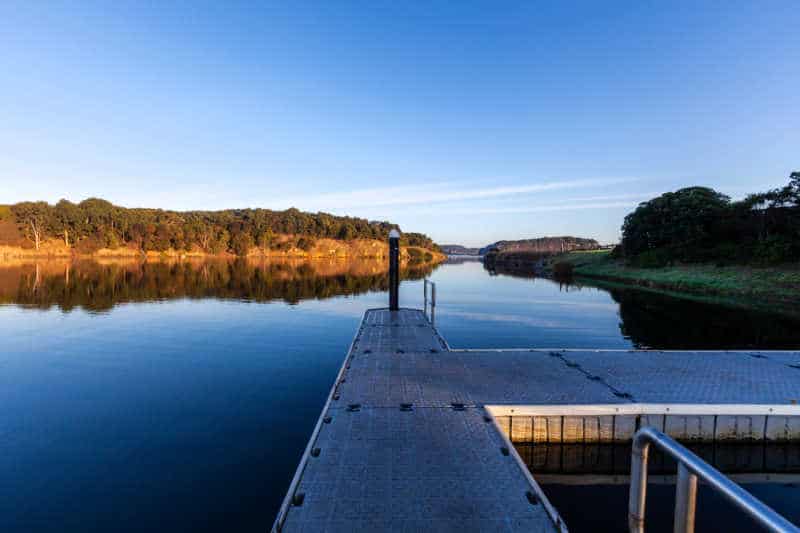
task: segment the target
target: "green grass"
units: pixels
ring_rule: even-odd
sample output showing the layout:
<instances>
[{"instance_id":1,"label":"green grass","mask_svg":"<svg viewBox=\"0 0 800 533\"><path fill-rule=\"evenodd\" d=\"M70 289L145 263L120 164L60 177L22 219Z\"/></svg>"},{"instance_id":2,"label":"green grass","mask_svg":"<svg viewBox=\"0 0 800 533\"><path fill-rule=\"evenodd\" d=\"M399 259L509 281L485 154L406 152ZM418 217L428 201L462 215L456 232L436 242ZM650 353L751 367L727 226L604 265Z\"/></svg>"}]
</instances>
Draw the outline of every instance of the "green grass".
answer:
<instances>
[{"instance_id":1,"label":"green grass","mask_svg":"<svg viewBox=\"0 0 800 533\"><path fill-rule=\"evenodd\" d=\"M3 220L7 218L10 218L11 216L10 206L6 205L0 205L0 220Z\"/></svg>"},{"instance_id":2,"label":"green grass","mask_svg":"<svg viewBox=\"0 0 800 533\"><path fill-rule=\"evenodd\" d=\"M574 274L578 276L603 279L677 292L707 295L717 295L749 299L762 303L774 303L782 305L793 305L800 304L800 265L796 264L762 268L738 265L726 266L717 266L705 264L682 265L657 268L638 268L626 266L623 262L612 259L608 250L588 252L570 252L556 257L550 263L565 261L573 264Z\"/></svg>"}]
</instances>

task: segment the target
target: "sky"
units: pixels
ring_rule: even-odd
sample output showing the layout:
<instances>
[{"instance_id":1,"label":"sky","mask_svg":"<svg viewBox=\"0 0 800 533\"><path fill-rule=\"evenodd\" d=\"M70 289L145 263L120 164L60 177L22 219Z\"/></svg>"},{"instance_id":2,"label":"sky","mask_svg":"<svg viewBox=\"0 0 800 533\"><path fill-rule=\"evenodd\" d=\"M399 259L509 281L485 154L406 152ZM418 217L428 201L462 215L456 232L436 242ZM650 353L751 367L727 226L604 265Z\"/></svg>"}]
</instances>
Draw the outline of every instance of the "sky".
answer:
<instances>
[{"instance_id":1,"label":"sky","mask_svg":"<svg viewBox=\"0 0 800 533\"><path fill-rule=\"evenodd\" d=\"M3 2L0 6L0 203L101 197L123 206L185 210L244 207L295 208L398 222L404 230L425 232L439 242L477 246L504 239L571 234L616 243L624 216L643 200L684 186L707 185L735 197L783 185L800 163L800 10L796 0L762 2L286 2L282 3L190 2Z\"/></svg>"}]
</instances>

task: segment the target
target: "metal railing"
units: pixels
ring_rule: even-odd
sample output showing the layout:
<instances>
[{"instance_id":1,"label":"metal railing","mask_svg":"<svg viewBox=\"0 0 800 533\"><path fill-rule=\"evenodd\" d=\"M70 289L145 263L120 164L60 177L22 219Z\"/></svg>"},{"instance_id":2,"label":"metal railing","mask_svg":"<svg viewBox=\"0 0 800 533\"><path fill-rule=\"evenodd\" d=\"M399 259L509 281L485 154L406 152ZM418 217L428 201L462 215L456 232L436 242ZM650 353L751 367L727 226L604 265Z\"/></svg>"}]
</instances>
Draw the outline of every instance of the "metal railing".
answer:
<instances>
[{"instance_id":1,"label":"metal railing","mask_svg":"<svg viewBox=\"0 0 800 533\"><path fill-rule=\"evenodd\" d=\"M665 434L652 427L643 427L633 437L628 520L630 532L644 533L645 527L645 506L647 483L647 471L649 450L651 443L678 462L674 521L674 532L690 533L694 532L698 477L769 531L778 532L800 532L798 528L689 450Z\"/></svg>"},{"instance_id":2,"label":"metal railing","mask_svg":"<svg viewBox=\"0 0 800 533\"><path fill-rule=\"evenodd\" d=\"M431 325L435 325L435 318L436 296L436 284L428 279L424 279L423 290L424 288L424 311L425 315L429 318ZM428 289L429 285L431 287L430 294L431 294L430 305L430 314L428 314L428 296L429 292Z\"/></svg>"}]
</instances>

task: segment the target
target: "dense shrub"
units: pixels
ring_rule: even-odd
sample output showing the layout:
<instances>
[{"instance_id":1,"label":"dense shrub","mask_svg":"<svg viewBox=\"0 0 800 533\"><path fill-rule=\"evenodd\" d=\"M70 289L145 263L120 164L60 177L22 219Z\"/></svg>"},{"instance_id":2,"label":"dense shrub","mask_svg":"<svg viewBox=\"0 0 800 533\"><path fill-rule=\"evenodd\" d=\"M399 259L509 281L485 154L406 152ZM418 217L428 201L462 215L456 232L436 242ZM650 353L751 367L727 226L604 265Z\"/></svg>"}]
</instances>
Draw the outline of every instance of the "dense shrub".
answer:
<instances>
[{"instance_id":1,"label":"dense shrub","mask_svg":"<svg viewBox=\"0 0 800 533\"><path fill-rule=\"evenodd\" d=\"M661 249L649 250L641 253L633 257L630 262L634 266L645 268L657 268L666 266L670 263L672 255L668 249L663 248Z\"/></svg>"},{"instance_id":2,"label":"dense shrub","mask_svg":"<svg viewBox=\"0 0 800 533\"><path fill-rule=\"evenodd\" d=\"M296 245L298 249L305 251L309 251L313 248L314 244L314 239L312 238L300 237L298 240Z\"/></svg>"},{"instance_id":3,"label":"dense shrub","mask_svg":"<svg viewBox=\"0 0 800 533\"><path fill-rule=\"evenodd\" d=\"M416 248L408 248L407 250L409 257L409 262L413 264L414 263L421 263L423 260L423 252Z\"/></svg>"},{"instance_id":4,"label":"dense shrub","mask_svg":"<svg viewBox=\"0 0 800 533\"><path fill-rule=\"evenodd\" d=\"M573 271L574 267L572 263L564 261L554 263L552 268L553 274L556 278L569 278L573 275Z\"/></svg>"},{"instance_id":5,"label":"dense shrub","mask_svg":"<svg viewBox=\"0 0 800 533\"><path fill-rule=\"evenodd\" d=\"M790 261L798 257L798 243L784 236L778 235L770 235L755 245L753 252L753 257L756 262L766 264L771 264Z\"/></svg>"},{"instance_id":6,"label":"dense shrub","mask_svg":"<svg viewBox=\"0 0 800 533\"><path fill-rule=\"evenodd\" d=\"M246 256L250 250L254 247L255 243L253 237L249 233L243 232L239 232L231 239L231 250L237 255L242 256Z\"/></svg>"},{"instance_id":7,"label":"dense shrub","mask_svg":"<svg viewBox=\"0 0 800 533\"><path fill-rule=\"evenodd\" d=\"M79 253L90 254L95 252L105 246L97 238L93 237L88 237L90 238L81 239L75 247Z\"/></svg>"}]
</instances>

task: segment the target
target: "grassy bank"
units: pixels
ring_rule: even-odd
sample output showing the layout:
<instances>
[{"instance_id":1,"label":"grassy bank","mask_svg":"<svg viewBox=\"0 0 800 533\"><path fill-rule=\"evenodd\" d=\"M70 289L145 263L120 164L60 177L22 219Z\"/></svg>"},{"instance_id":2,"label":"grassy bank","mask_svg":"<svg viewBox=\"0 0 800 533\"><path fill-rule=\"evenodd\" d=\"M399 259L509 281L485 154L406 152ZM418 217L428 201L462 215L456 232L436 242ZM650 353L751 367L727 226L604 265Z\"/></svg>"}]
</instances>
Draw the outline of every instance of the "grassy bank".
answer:
<instances>
[{"instance_id":1,"label":"grassy bank","mask_svg":"<svg viewBox=\"0 0 800 533\"><path fill-rule=\"evenodd\" d=\"M800 264L759 268L739 265L719 266L704 264L685 265L656 268L638 268L626 266L623 262L612 259L608 250L588 252L571 252L557 256L548 263L550 267L561 261L572 264L574 276L592 278L664 290L676 293L724 297L739 300L748 300L762 304L772 303L784 307L800 305Z\"/></svg>"}]
</instances>

